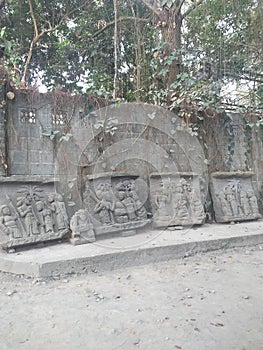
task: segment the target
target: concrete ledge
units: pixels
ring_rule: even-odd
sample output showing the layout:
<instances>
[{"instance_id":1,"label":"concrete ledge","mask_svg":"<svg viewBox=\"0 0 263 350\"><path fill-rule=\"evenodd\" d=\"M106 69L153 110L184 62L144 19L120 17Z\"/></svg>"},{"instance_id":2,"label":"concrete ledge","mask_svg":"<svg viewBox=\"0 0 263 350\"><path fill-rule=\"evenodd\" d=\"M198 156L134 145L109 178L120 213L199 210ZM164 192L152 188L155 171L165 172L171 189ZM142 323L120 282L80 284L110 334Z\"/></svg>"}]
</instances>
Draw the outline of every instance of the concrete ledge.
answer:
<instances>
[{"instance_id":1,"label":"concrete ledge","mask_svg":"<svg viewBox=\"0 0 263 350\"><path fill-rule=\"evenodd\" d=\"M23 274L32 277L46 277L70 274L75 273L88 273L98 271L103 271L112 270L125 267L141 265L185 257L199 253L229 248L239 247L263 244L263 220L253 222L248 222L234 225L222 224L217 224L205 225L200 227L173 231L169 230L153 230L133 236L116 238L109 239L79 246L75 246L65 243L57 245L10 254L3 251L0 254L0 270L6 272L17 274Z\"/></svg>"},{"instance_id":2,"label":"concrete ledge","mask_svg":"<svg viewBox=\"0 0 263 350\"><path fill-rule=\"evenodd\" d=\"M0 182L3 183L36 183L34 182L41 183L54 183L59 182L59 179L54 176L56 175L13 175L9 176L0 176Z\"/></svg>"}]
</instances>

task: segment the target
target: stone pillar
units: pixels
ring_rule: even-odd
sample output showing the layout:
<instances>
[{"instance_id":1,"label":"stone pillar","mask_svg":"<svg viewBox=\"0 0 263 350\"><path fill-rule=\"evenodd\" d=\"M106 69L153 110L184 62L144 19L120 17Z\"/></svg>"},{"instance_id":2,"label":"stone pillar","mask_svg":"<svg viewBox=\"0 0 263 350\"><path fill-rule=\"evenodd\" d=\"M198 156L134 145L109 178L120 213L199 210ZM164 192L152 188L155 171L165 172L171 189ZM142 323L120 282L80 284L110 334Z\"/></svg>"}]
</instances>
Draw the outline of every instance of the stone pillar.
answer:
<instances>
[{"instance_id":1,"label":"stone pillar","mask_svg":"<svg viewBox=\"0 0 263 350\"><path fill-rule=\"evenodd\" d=\"M6 100L5 96L6 88L6 76L5 72L1 70L1 65L0 67L0 176L6 176L7 174L7 163L6 144L7 140L6 135L6 113L5 115L6 107Z\"/></svg>"}]
</instances>

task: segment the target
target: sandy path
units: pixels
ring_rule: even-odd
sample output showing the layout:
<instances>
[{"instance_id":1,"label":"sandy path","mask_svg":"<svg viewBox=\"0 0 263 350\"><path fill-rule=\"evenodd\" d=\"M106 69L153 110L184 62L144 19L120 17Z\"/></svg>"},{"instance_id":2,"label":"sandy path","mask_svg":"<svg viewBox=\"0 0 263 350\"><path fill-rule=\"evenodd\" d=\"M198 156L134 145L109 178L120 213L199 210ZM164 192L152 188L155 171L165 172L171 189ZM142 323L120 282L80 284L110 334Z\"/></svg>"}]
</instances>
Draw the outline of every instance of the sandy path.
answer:
<instances>
[{"instance_id":1,"label":"sandy path","mask_svg":"<svg viewBox=\"0 0 263 350\"><path fill-rule=\"evenodd\" d=\"M50 350L129 349L151 349L162 350L173 349L196 350L228 350L232 349L243 350L263 350L263 247L250 248L211 253L163 263L120 270L101 274L98 272L91 275L71 276L62 277L58 280L38 280L5 274L1 274L0 299L1 321L0 330L1 342L0 349Z\"/></svg>"}]
</instances>

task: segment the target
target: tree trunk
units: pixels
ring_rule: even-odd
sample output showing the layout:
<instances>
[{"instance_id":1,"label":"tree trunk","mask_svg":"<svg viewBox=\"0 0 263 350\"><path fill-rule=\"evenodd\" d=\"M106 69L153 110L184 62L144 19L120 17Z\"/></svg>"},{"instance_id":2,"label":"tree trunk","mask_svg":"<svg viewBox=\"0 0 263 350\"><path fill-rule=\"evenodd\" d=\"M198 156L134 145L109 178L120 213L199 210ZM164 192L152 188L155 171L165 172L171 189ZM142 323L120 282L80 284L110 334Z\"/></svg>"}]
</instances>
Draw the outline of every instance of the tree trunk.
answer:
<instances>
[{"instance_id":1,"label":"tree trunk","mask_svg":"<svg viewBox=\"0 0 263 350\"><path fill-rule=\"evenodd\" d=\"M7 108L6 103L6 97L8 80L8 76L6 71L0 59L0 176L6 176L8 168L7 167L7 155L6 151L7 143L6 117L6 112Z\"/></svg>"},{"instance_id":2,"label":"tree trunk","mask_svg":"<svg viewBox=\"0 0 263 350\"><path fill-rule=\"evenodd\" d=\"M118 25L117 27L118 20L118 16L117 11L118 7L117 0L113 0L114 8L114 72L113 91L113 99L115 99L117 98L118 90L118 46L117 48L118 42Z\"/></svg>"},{"instance_id":3,"label":"tree trunk","mask_svg":"<svg viewBox=\"0 0 263 350\"><path fill-rule=\"evenodd\" d=\"M163 41L165 42L164 51L164 59L167 59L173 52L176 56L176 51L181 50L181 36L182 18L181 13L177 13L177 7L173 7L169 9L165 9L165 15L162 21L162 31ZM171 84L175 82L177 76L181 71L181 54L177 52L177 58L173 60L169 66L169 70L166 77L166 87L168 92L167 99L167 104L169 105L171 101L171 94L175 91L171 88Z\"/></svg>"}]
</instances>

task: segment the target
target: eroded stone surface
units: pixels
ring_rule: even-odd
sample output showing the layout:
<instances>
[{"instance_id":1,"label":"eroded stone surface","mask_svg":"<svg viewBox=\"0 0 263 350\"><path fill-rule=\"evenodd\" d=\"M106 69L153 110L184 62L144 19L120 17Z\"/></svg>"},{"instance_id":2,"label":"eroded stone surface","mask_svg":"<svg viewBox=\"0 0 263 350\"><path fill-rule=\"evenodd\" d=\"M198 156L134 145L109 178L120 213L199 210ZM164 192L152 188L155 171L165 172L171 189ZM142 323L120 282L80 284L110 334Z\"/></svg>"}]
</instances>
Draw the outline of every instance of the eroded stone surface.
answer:
<instances>
[{"instance_id":1,"label":"eroded stone surface","mask_svg":"<svg viewBox=\"0 0 263 350\"><path fill-rule=\"evenodd\" d=\"M150 176L150 186L151 200L153 212L154 225L157 227L176 226L183 226L197 224L203 224L205 216L200 194L199 179L195 174L189 173L180 173L176 174L168 173L157 173Z\"/></svg>"},{"instance_id":2,"label":"eroded stone surface","mask_svg":"<svg viewBox=\"0 0 263 350\"><path fill-rule=\"evenodd\" d=\"M226 173L220 172L212 174L211 187L211 191L215 214L216 222L243 221L257 219L261 217L259 212L257 199L252 183L252 173L248 172Z\"/></svg>"},{"instance_id":3,"label":"eroded stone surface","mask_svg":"<svg viewBox=\"0 0 263 350\"><path fill-rule=\"evenodd\" d=\"M95 241L95 236L94 227L90 215L86 209L79 209L73 216L70 221L70 226L72 233L71 238L70 240L72 244L77 245L86 243L90 243Z\"/></svg>"},{"instance_id":4,"label":"eroded stone surface","mask_svg":"<svg viewBox=\"0 0 263 350\"><path fill-rule=\"evenodd\" d=\"M62 238L69 230L69 225L67 211L62 196L58 193L46 191L38 185L24 185L14 194L10 195L6 195L6 200L2 204L0 208L0 246L5 249L27 245L35 243L48 241Z\"/></svg>"},{"instance_id":5,"label":"eroded stone surface","mask_svg":"<svg viewBox=\"0 0 263 350\"><path fill-rule=\"evenodd\" d=\"M80 221L84 222L86 219L87 227L90 226L90 231L92 225L92 231L94 228L95 236L101 236L116 232L128 231L143 227L150 221L147 218L147 212L144 204L145 196L147 200L148 195L147 191L139 191L137 180L138 176L123 174L112 173L112 174L105 173L92 176L88 176L85 185L83 196L83 200L86 210L78 211L73 217L72 222L73 234L72 238L74 238L75 232L79 232ZM82 244L90 240L85 238L86 232L80 240ZM74 223L78 220L78 224ZM145 192L143 197L142 192ZM81 214L82 219L79 218Z\"/></svg>"}]
</instances>

